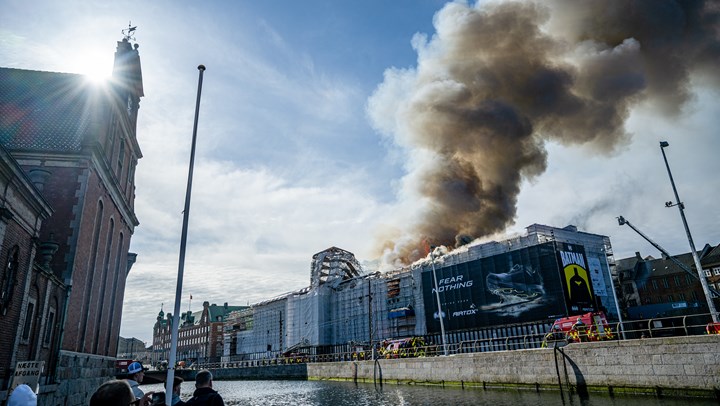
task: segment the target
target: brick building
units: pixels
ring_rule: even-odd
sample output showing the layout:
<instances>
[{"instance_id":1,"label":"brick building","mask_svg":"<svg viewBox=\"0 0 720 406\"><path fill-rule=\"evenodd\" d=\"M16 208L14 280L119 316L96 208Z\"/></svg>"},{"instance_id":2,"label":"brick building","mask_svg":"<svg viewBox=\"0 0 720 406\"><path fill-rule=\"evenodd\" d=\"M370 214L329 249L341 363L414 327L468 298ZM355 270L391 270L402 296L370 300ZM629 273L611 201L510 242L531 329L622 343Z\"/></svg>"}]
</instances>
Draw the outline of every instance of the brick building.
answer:
<instances>
[{"instance_id":1,"label":"brick building","mask_svg":"<svg viewBox=\"0 0 720 406\"><path fill-rule=\"evenodd\" d=\"M208 362L219 361L223 353L223 326L229 314L247 308L246 306L229 306L227 302L220 306L204 301L202 310L195 312L188 311L181 314L178 332L178 340L176 357L178 361L195 362ZM158 315L153 330L153 353L152 360L154 365L162 361L168 361L171 343L171 329L173 316L169 313L167 315L161 310Z\"/></svg>"},{"instance_id":2,"label":"brick building","mask_svg":"<svg viewBox=\"0 0 720 406\"><path fill-rule=\"evenodd\" d=\"M697 273L691 252L674 256L673 258L691 270L693 274L689 274L674 261L669 258L655 258L651 256L643 257L637 252L636 256L616 261L616 271L620 281L620 291L619 300L626 311L626 316L632 319L638 319L691 314L708 312L707 302L700 281L695 277ZM698 253L704 270L704 274L710 286L717 289L720 283L720 248L707 245ZM717 276L714 276L715 269L717 269Z\"/></svg>"},{"instance_id":3,"label":"brick building","mask_svg":"<svg viewBox=\"0 0 720 406\"><path fill-rule=\"evenodd\" d=\"M42 224L51 214L52 210L28 177L4 148L0 145L0 187L3 192L0 202L0 257L3 262L0 272L0 355L0 391L6 388L16 362L28 360L44 361L46 368L53 366L55 359L58 315L66 294L66 287L50 270L49 261L57 248L56 244L49 241L43 242L38 238Z\"/></svg>"},{"instance_id":4,"label":"brick building","mask_svg":"<svg viewBox=\"0 0 720 406\"><path fill-rule=\"evenodd\" d=\"M711 249L707 250L701 260L701 265L704 271L704 273L710 287L715 289L716 291L720 292L720 245L719 245ZM716 310L720 309L720 297L714 297L714 303Z\"/></svg>"},{"instance_id":5,"label":"brick building","mask_svg":"<svg viewBox=\"0 0 720 406\"><path fill-rule=\"evenodd\" d=\"M142 75L137 47L125 39L117 43L112 80L105 84L92 83L82 75L6 68L0 68L0 143L35 186L26 192L29 207L20 216L21 204L1 208L15 214L15 220L2 222L8 239L11 231L19 233L17 245L3 240L0 258L5 264L16 263L14 300L23 298L20 319L12 308L0 316L0 322L14 327L0 330L0 337L10 336L12 345L3 348L16 348L19 354L13 359L0 358L0 375L13 368L15 360L40 358L45 351L66 351L115 357L117 348L126 278L136 256L128 251L132 234L139 223L134 212L135 187L134 182L135 167L142 155L135 135L139 101L143 94ZM24 188L23 176L13 177L11 190ZM43 378L52 383L53 365L48 365ZM37 248L45 251L35 265L31 265ZM7 280L11 265L6 265L0 279ZM21 217L26 223L21 231L16 224ZM22 318L33 320L29 326ZM33 277L26 275L32 268Z\"/></svg>"}]
</instances>

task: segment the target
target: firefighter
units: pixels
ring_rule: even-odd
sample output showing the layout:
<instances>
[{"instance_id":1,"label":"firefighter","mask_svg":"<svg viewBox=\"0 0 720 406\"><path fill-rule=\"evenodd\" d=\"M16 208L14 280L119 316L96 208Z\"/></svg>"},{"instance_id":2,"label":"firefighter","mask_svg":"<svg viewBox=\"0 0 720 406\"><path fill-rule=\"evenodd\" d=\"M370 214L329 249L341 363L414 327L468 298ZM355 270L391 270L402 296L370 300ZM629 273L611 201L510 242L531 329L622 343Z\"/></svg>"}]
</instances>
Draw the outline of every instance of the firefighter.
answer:
<instances>
[{"instance_id":1,"label":"firefighter","mask_svg":"<svg viewBox=\"0 0 720 406\"><path fill-rule=\"evenodd\" d=\"M579 342L583 342L587 341L587 328L586 324L582 321L581 317L578 317L576 323L572 325L571 331L574 338Z\"/></svg>"},{"instance_id":2,"label":"firefighter","mask_svg":"<svg viewBox=\"0 0 720 406\"><path fill-rule=\"evenodd\" d=\"M554 325L551 331L546 335L542 345L543 348L549 346L556 347L557 343L565 340L565 336L558 325Z\"/></svg>"}]
</instances>

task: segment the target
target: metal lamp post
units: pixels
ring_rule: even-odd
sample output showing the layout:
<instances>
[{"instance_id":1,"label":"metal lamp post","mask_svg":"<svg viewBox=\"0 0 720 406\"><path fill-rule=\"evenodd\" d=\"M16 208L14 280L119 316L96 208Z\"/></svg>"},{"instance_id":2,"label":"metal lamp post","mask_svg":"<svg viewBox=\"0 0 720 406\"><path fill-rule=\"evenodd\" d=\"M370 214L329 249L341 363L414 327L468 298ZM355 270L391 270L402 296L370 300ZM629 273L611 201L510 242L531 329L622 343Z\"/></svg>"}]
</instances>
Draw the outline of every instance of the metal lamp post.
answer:
<instances>
[{"instance_id":1,"label":"metal lamp post","mask_svg":"<svg viewBox=\"0 0 720 406\"><path fill-rule=\"evenodd\" d=\"M171 404L174 379L180 317L180 304L182 293L185 257L187 241L192 185L196 144L200 104L202 88L203 74L206 68L203 64L198 66L199 74L197 96L192 138L188 177L187 182L185 203L183 213L183 220L181 236L179 260L174 312L171 328L171 343L166 381L165 385L166 391L166 406Z\"/></svg>"},{"instance_id":2,"label":"metal lamp post","mask_svg":"<svg viewBox=\"0 0 720 406\"><path fill-rule=\"evenodd\" d=\"M664 148L669 146L669 143L665 141L661 141L660 144L661 150L671 183L673 190L676 202L666 202L666 207L670 207L677 206L686 232L692 255L698 274L706 299L713 322L718 322L718 317L707 281L703 273L703 271L686 219L684 212L684 205L680 200L667 159Z\"/></svg>"},{"instance_id":3,"label":"metal lamp post","mask_svg":"<svg viewBox=\"0 0 720 406\"><path fill-rule=\"evenodd\" d=\"M444 355L447 356L448 352L446 337L443 319L443 315L439 293L438 285L435 267L434 260L434 248L436 247L431 247L431 263L433 279L435 290L436 299L438 308L438 317L440 322L441 332L441 338L443 347Z\"/></svg>"}]
</instances>

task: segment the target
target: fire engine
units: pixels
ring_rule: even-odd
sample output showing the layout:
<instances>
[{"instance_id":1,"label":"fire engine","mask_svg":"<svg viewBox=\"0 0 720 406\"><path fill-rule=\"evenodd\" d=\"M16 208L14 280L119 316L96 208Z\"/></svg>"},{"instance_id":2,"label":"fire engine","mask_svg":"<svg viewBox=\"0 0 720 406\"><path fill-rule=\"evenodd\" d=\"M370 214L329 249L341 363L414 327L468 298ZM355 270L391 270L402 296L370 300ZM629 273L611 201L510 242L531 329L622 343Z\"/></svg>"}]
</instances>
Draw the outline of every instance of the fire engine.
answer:
<instances>
[{"instance_id":1,"label":"fire engine","mask_svg":"<svg viewBox=\"0 0 720 406\"><path fill-rule=\"evenodd\" d=\"M558 329L565 334L569 342L599 341L615 339L615 334L609 325L603 312L590 312L581 315L571 316L555 320L552 327L552 332ZM580 331L574 327L579 318L584 325L585 331Z\"/></svg>"},{"instance_id":2,"label":"fire engine","mask_svg":"<svg viewBox=\"0 0 720 406\"><path fill-rule=\"evenodd\" d=\"M398 340L383 341L380 346L379 351L380 356L386 358L397 358L418 357L422 357L426 355L425 350L426 346L422 337L411 337L413 338L397 339Z\"/></svg>"}]
</instances>

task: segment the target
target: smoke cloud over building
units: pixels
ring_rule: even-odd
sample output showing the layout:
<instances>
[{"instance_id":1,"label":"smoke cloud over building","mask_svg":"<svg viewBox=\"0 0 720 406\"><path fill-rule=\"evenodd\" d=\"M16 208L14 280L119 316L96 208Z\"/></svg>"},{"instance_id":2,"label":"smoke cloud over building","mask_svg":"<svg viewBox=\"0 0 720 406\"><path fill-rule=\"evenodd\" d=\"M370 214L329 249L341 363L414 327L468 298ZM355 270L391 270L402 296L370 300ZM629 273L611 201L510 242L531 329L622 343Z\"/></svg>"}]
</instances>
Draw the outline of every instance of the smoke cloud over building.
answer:
<instances>
[{"instance_id":1,"label":"smoke cloud over building","mask_svg":"<svg viewBox=\"0 0 720 406\"><path fill-rule=\"evenodd\" d=\"M411 42L418 55L417 66L409 69L390 68L368 103L368 114L375 128L407 154L406 174L399 188L399 200L408 208L395 225L390 225L379 235L378 254L391 265L406 264L426 255L429 245L455 246L502 231L514 221L521 182L543 173L547 165L546 142L551 141L569 145L584 145L599 153L611 153L630 139L624 124L634 106L642 102L664 115L677 115L691 95L690 78L698 74L717 88L720 83L720 32L718 3L701 1L619 0L596 2L557 1L489 2L473 5L458 2L447 5L434 16L435 33L431 38L417 33Z\"/></svg>"}]
</instances>

